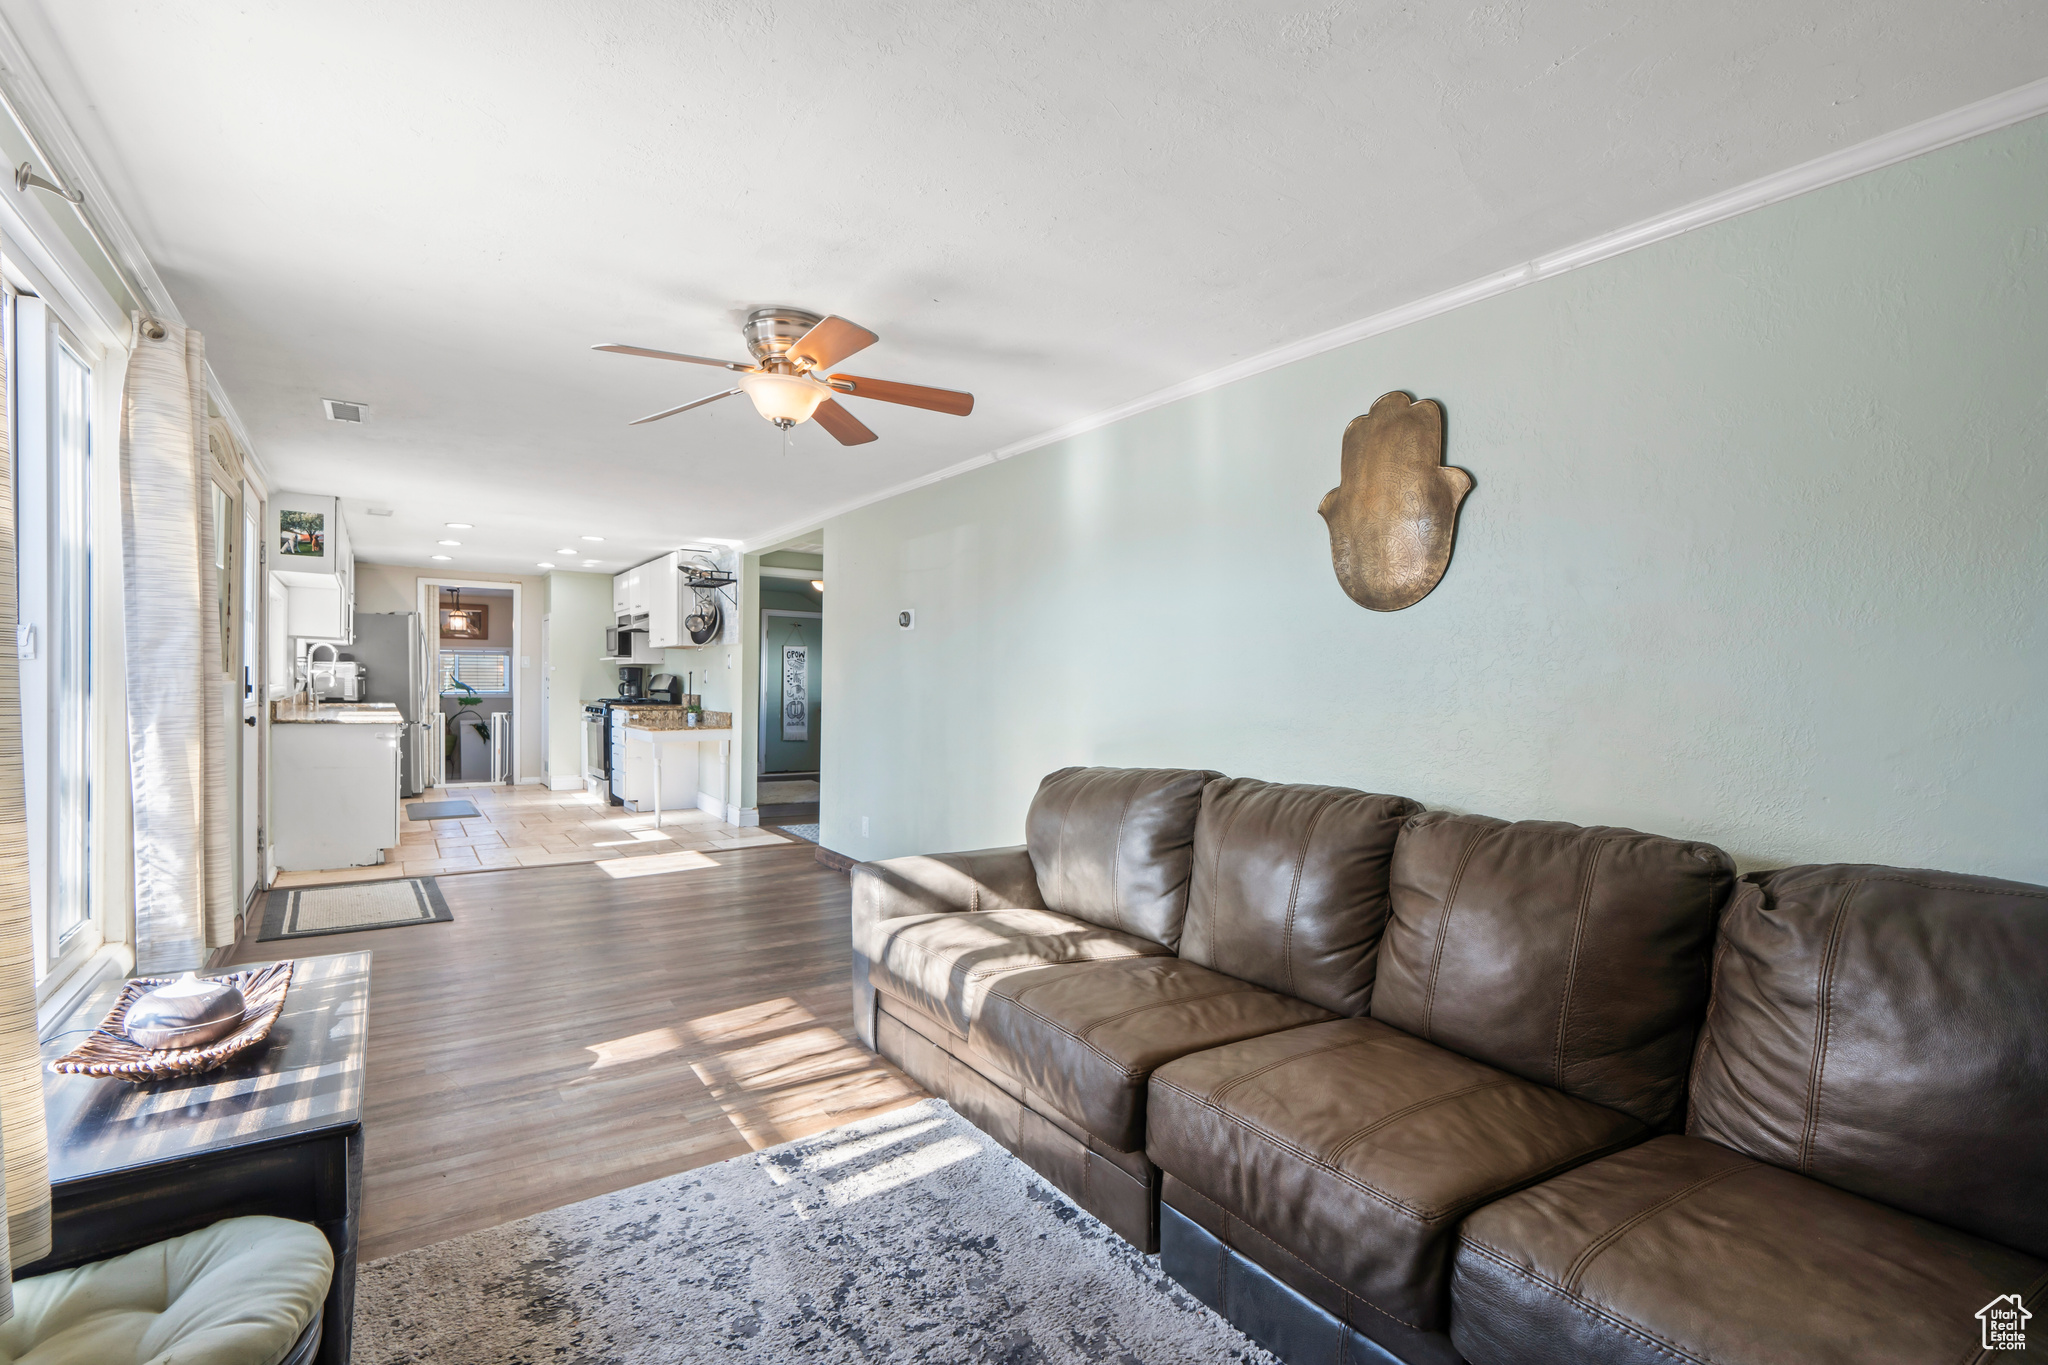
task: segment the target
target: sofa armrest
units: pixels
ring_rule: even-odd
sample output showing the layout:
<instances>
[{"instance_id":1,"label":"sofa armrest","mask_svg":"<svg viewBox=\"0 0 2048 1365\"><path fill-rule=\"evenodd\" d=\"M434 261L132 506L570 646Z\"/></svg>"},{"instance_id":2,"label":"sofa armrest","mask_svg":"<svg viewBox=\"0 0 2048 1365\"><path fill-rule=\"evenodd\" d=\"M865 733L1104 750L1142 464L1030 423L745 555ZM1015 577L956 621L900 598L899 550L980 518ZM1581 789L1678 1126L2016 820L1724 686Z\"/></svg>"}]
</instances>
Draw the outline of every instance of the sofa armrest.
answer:
<instances>
[{"instance_id":1,"label":"sofa armrest","mask_svg":"<svg viewBox=\"0 0 2048 1365\"><path fill-rule=\"evenodd\" d=\"M874 1001L866 947L874 941L874 927L889 919L938 913L965 913L1001 909L1045 909L1026 846L909 856L857 864L851 871L852 983L856 1032L871 1049L875 1044Z\"/></svg>"}]
</instances>

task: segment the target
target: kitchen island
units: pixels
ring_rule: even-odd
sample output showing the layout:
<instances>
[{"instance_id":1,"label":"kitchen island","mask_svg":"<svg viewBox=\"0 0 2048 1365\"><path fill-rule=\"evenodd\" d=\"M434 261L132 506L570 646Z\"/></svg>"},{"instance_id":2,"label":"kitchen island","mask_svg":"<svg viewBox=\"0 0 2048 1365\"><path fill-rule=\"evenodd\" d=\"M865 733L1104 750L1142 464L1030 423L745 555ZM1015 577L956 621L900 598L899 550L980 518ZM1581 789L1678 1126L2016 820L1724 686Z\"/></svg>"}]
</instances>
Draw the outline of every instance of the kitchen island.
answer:
<instances>
[{"instance_id":1,"label":"kitchen island","mask_svg":"<svg viewBox=\"0 0 2048 1365\"><path fill-rule=\"evenodd\" d=\"M322 870L383 864L386 850L398 846L400 834L400 748L405 726L399 707L390 703L315 703L296 697L272 703L270 740L272 809L271 849L276 870Z\"/></svg>"},{"instance_id":2,"label":"kitchen island","mask_svg":"<svg viewBox=\"0 0 2048 1365\"><path fill-rule=\"evenodd\" d=\"M723 796L701 790L702 744L719 743L719 785L723 788L734 736L730 713L703 712L704 725L689 728L681 708L662 707L632 710L623 728L626 767L623 796L630 809L652 809L659 829L664 808L709 809L721 819L727 818Z\"/></svg>"}]
</instances>

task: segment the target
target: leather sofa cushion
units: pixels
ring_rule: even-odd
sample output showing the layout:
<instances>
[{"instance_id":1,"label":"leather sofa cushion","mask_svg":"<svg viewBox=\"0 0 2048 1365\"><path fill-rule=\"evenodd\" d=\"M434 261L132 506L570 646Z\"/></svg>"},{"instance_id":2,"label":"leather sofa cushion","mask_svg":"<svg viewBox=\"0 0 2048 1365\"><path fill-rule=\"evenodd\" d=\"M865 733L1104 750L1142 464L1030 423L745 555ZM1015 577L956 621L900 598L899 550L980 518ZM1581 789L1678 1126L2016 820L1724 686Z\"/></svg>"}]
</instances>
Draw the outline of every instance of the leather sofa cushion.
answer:
<instances>
[{"instance_id":1,"label":"leather sofa cushion","mask_svg":"<svg viewBox=\"0 0 2048 1365\"><path fill-rule=\"evenodd\" d=\"M1390 858L1403 821L1422 809L1416 801L1332 787L1272 784L1249 779L1222 779L1206 786L1196 827L1189 909L1179 949L1181 957L1314 1003L1340 1015L1362 1016L1370 1003L1379 944L1386 923Z\"/></svg>"},{"instance_id":2,"label":"leather sofa cushion","mask_svg":"<svg viewBox=\"0 0 2048 1365\"><path fill-rule=\"evenodd\" d=\"M2048 1264L1746 1157L1706 1141L1670 1135L1584 1166L1474 1212L1464 1224L1454 1270L1452 1338L1473 1365L1576 1365L1581 1362L1669 1365L1675 1360L1763 1365L1901 1365L1981 1359L1978 1313L1996 1297L2017 1292L2039 1313Z\"/></svg>"},{"instance_id":3,"label":"leather sofa cushion","mask_svg":"<svg viewBox=\"0 0 2048 1365\"><path fill-rule=\"evenodd\" d=\"M1273 1241L1340 1289L1411 1330L1436 1332L1446 1325L1448 1272L1457 1226L1469 1209L1650 1135L1638 1121L1445 1050L1374 1020L1342 1018L1191 1055L1157 1069L1151 1081L1146 1152L1159 1167Z\"/></svg>"},{"instance_id":4,"label":"leather sofa cushion","mask_svg":"<svg viewBox=\"0 0 2048 1365\"><path fill-rule=\"evenodd\" d=\"M274 1365L288 1353L321 1308L332 1278L333 1254L325 1236L309 1224L266 1216L232 1218L110 1259L15 1281L13 1315L0 1329L0 1359L25 1365L199 1365Z\"/></svg>"},{"instance_id":5,"label":"leather sofa cushion","mask_svg":"<svg viewBox=\"0 0 2048 1365\"><path fill-rule=\"evenodd\" d=\"M1009 974L991 986L970 1034L971 1047L1024 1081L1033 1096L1120 1151L1144 1150L1147 1082L1156 1067L1195 1051L1331 1018L1328 1011L1177 958L1155 956Z\"/></svg>"},{"instance_id":6,"label":"leather sofa cushion","mask_svg":"<svg viewBox=\"0 0 2048 1365\"><path fill-rule=\"evenodd\" d=\"M1678 1128L1687 1069L1706 1001L1715 922L1735 882L1732 861L1713 846L1614 829L1545 822L1507 823L1485 817L1434 812L1412 817L1403 829L1393 857L1390 919L1381 950L1371 1015L1421 1038L1668 1130Z\"/></svg>"},{"instance_id":7,"label":"leather sofa cushion","mask_svg":"<svg viewBox=\"0 0 2048 1365\"><path fill-rule=\"evenodd\" d=\"M1203 786L1220 775L1210 771L1096 768L1067 768L1046 776L1031 804L1026 821L1027 846L1045 905L1062 913L1177 948L1185 917L1194 831Z\"/></svg>"},{"instance_id":8,"label":"leather sofa cushion","mask_svg":"<svg viewBox=\"0 0 2048 1365\"><path fill-rule=\"evenodd\" d=\"M2048 1257L2048 1138L2041 1133L2048 1082L2048 888L1955 874L1837 865L1787 869L1746 879L1725 919L1712 999L1696 1057L1689 1133L2041 1257Z\"/></svg>"},{"instance_id":9,"label":"leather sofa cushion","mask_svg":"<svg viewBox=\"0 0 2048 1365\"><path fill-rule=\"evenodd\" d=\"M901 857L857 864L851 871L852 912L855 923L936 912L1047 908L1040 896L1027 850L1021 846Z\"/></svg>"},{"instance_id":10,"label":"leather sofa cushion","mask_svg":"<svg viewBox=\"0 0 2048 1365\"><path fill-rule=\"evenodd\" d=\"M1167 954L1160 944L1050 911L1013 909L907 916L855 924L855 949L869 959L870 980L875 988L913 1006L965 1039L990 983L1006 974L1054 964Z\"/></svg>"}]
</instances>

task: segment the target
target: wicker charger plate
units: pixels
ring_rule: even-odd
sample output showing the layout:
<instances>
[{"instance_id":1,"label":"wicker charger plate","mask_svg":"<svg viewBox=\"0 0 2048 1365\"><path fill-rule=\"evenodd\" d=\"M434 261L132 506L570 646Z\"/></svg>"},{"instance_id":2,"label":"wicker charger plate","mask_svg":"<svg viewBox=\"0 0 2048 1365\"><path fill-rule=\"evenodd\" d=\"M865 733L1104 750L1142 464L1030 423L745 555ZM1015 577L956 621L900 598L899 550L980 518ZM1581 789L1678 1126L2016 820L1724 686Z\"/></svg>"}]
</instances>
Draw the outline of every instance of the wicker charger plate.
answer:
<instances>
[{"instance_id":1,"label":"wicker charger plate","mask_svg":"<svg viewBox=\"0 0 2048 1365\"><path fill-rule=\"evenodd\" d=\"M239 987L247 1004L241 1027L225 1037L198 1048L152 1050L139 1045L122 1031L128 1010L144 993L176 980L172 977L138 978L127 983L108 1017L75 1049L51 1064L56 1072L122 1079L137 1083L199 1075L214 1069L266 1039L283 1007L294 964L286 961L212 978Z\"/></svg>"}]
</instances>

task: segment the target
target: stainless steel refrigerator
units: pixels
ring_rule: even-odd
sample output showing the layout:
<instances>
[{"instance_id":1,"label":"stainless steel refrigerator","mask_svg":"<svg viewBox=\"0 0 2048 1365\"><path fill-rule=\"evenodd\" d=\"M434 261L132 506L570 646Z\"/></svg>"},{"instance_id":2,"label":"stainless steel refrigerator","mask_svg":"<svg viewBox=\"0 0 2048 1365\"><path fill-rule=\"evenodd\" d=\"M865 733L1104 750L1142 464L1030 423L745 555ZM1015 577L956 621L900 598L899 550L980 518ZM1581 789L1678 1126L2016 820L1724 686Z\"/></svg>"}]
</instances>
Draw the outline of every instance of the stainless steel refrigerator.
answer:
<instances>
[{"instance_id":1,"label":"stainless steel refrigerator","mask_svg":"<svg viewBox=\"0 0 2048 1365\"><path fill-rule=\"evenodd\" d=\"M423 774L416 771L421 746L413 739L425 718L420 714L424 695L418 613L357 613L354 620L357 639L347 651L365 670L364 701L387 702L398 705L405 723L405 741L400 744L401 783L405 797L419 796L423 788Z\"/></svg>"}]
</instances>

